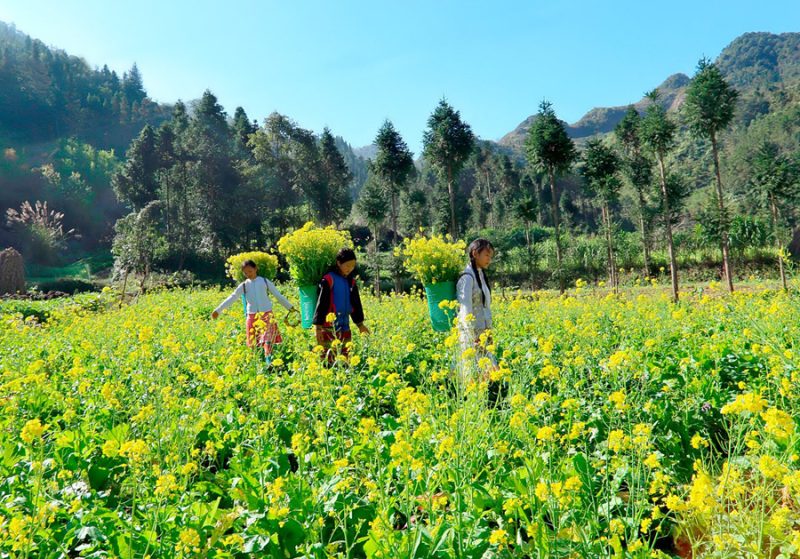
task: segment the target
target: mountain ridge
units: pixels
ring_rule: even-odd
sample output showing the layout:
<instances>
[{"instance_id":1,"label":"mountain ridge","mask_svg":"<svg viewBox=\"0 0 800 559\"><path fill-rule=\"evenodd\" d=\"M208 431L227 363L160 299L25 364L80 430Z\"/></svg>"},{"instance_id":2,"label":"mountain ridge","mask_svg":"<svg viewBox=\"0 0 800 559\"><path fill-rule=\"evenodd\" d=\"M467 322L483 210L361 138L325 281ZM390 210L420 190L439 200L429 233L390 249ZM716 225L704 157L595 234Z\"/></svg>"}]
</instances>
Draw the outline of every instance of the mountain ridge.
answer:
<instances>
[{"instance_id":1,"label":"mountain ridge","mask_svg":"<svg viewBox=\"0 0 800 559\"><path fill-rule=\"evenodd\" d=\"M796 32L776 34L767 32L748 32L737 37L723 49L715 61L728 81L741 92L750 92L760 87L768 88L776 84L800 79L800 33ZM611 132L631 105L641 111L651 102L645 96L638 101L627 105L591 108L575 123L565 123L568 135L574 140L584 140L597 135ZM661 95L659 101L670 112L676 112L683 102L686 88L691 78L684 73L675 73L666 78L657 88ZM496 143L519 151L523 149L528 130L536 115L531 115L522 121L517 127L500 138Z\"/></svg>"}]
</instances>

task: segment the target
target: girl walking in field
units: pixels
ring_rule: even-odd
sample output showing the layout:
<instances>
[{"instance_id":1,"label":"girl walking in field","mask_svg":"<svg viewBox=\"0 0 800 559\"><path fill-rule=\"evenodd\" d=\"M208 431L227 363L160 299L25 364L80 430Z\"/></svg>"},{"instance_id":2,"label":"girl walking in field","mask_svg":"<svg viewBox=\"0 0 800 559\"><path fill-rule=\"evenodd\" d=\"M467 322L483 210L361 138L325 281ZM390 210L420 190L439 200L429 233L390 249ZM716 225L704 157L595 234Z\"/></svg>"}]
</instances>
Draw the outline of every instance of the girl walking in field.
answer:
<instances>
[{"instance_id":1,"label":"girl walking in field","mask_svg":"<svg viewBox=\"0 0 800 559\"><path fill-rule=\"evenodd\" d=\"M491 304L492 298L490 286L485 274L494 256L494 247L488 239L479 238L472 241L467 250L469 262L459 278L456 287L457 300L459 304L458 317L458 326L462 352L462 368L477 365L485 377L489 377L492 371L497 369L498 365L496 358L487 348L492 342L492 317ZM495 404L500 388L499 383L490 382L489 391L490 403Z\"/></svg>"},{"instance_id":2,"label":"girl walking in field","mask_svg":"<svg viewBox=\"0 0 800 559\"><path fill-rule=\"evenodd\" d=\"M356 265L356 257L353 249L343 248L337 254L335 263L320 281L318 287L319 295L313 319L316 341L325 349L327 363L333 364L337 352L347 357L351 340L350 318L362 334L369 334L369 330L364 323L364 314L357 284L352 275Z\"/></svg>"},{"instance_id":3,"label":"girl walking in field","mask_svg":"<svg viewBox=\"0 0 800 559\"><path fill-rule=\"evenodd\" d=\"M242 270L246 278L211 314L212 319L218 318L219 314L234 303L239 298L244 297L246 304L246 321L247 343L248 347L258 346L263 348L264 353L267 358L271 355L274 344L283 342L273 312L273 306L270 295L274 296L280 304L289 311L296 311L293 306L278 290L272 282L258 275L257 264L252 260L245 260L242 265Z\"/></svg>"}]
</instances>

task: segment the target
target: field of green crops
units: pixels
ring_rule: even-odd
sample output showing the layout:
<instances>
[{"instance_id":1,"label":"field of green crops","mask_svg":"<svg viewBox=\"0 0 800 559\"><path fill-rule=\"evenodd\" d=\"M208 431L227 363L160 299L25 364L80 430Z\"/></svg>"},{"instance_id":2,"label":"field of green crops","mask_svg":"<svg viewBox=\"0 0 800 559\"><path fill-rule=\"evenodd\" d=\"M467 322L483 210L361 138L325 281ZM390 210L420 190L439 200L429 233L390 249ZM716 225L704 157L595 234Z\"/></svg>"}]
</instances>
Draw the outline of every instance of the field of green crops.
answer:
<instances>
[{"instance_id":1,"label":"field of green crops","mask_svg":"<svg viewBox=\"0 0 800 559\"><path fill-rule=\"evenodd\" d=\"M460 358L457 336L431 332L424 300L417 295L364 300L371 337L355 335L350 359L323 368L309 331L283 326L284 341L269 368L245 347L241 309L234 307L216 322L207 317L224 293L210 290L156 292L118 308L113 291L42 303L0 304L0 556L17 558L106 557L440 558L605 557L797 557L800 553L800 469L797 418L800 413L800 298L758 286L731 296L712 287L685 294L677 306L659 288L641 287L616 296L576 287L566 294L496 295L494 351L502 363L493 380L508 390L495 408L487 405L487 381L467 369L466 383L456 382L454 364Z\"/></svg>"}]
</instances>

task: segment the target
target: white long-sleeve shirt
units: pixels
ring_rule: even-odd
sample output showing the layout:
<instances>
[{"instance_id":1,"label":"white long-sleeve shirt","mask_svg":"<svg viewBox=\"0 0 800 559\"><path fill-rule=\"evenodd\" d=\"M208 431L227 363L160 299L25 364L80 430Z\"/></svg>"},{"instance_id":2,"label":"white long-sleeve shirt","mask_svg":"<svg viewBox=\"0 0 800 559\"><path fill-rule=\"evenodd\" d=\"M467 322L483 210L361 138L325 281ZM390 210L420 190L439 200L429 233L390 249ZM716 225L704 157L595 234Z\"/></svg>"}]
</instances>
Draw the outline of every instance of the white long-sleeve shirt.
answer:
<instances>
[{"instance_id":1,"label":"white long-sleeve shirt","mask_svg":"<svg viewBox=\"0 0 800 559\"><path fill-rule=\"evenodd\" d=\"M481 281L481 288L478 288L474 271L471 266L467 266L457 284L456 289L459 306L458 318L461 329L479 334L485 330L492 328L491 295L483 270L478 269ZM471 321L466 320L468 315L472 315L475 319Z\"/></svg>"},{"instance_id":2,"label":"white long-sleeve shirt","mask_svg":"<svg viewBox=\"0 0 800 559\"><path fill-rule=\"evenodd\" d=\"M273 307L269 294L272 294L282 306L289 310L293 308L292 304L281 294L272 282L260 276L258 276L252 280L248 279L238 285L232 294L223 301L214 311L220 313L230 306L244 294L246 301L246 312L249 314L265 312L271 311Z\"/></svg>"}]
</instances>

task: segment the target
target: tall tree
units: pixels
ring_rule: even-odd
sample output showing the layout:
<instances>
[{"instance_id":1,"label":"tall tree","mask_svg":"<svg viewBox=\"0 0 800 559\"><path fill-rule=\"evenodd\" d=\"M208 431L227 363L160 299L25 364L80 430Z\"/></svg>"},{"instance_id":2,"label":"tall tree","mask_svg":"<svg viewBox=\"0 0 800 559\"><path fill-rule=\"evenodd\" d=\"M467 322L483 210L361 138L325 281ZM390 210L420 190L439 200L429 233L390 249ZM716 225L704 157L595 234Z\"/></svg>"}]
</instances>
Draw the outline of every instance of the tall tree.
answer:
<instances>
[{"instance_id":1,"label":"tall tree","mask_svg":"<svg viewBox=\"0 0 800 559\"><path fill-rule=\"evenodd\" d=\"M588 191L600 200L607 247L607 261L609 277L609 283L616 292L618 289L618 281L614 253L612 228L613 222L611 215L612 204L617 201L621 184L618 175L620 164L619 157L613 149L598 139L592 139L587 144L583 154L583 166L581 170Z\"/></svg>"},{"instance_id":2,"label":"tall tree","mask_svg":"<svg viewBox=\"0 0 800 559\"><path fill-rule=\"evenodd\" d=\"M380 257L378 244L381 233L381 228L389 211L389 204L387 199L386 192L374 175L370 174L361 192L356 205L356 210L366 221L373 234L373 269L376 295L380 298Z\"/></svg>"},{"instance_id":3,"label":"tall tree","mask_svg":"<svg viewBox=\"0 0 800 559\"><path fill-rule=\"evenodd\" d=\"M423 136L424 156L436 170L441 178L446 181L449 199L450 217L450 234L455 238L458 234L458 226L456 218L456 191L455 180L471 154L475 144L475 137L469 125L461 120L460 114L443 98L428 119L428 127Z\"/></svg>"},{"instance_id":4,"label":"tall tree","mask_svg":"<svg viewBox=\"0 0 800 559\"><path fill-rule=\"evenodd\" d=\"M492 187L492 175L495 169L496 161L493 153L487 142L480 142L477 147L474 154L475 158L476 178L478 189L485 197L485 203L488 210L488 225L491 229L496 226L495 219L495 193Z\"/></svg>"},{"instance_id":5,"label":"tall tree","mask_svg":"<svg viewBox=\"0 0 800 559\"><path fill-rule=\"evenodd\" d=\"M650 275L649 252L650 239L649 228L649 210L646 194L651 187L652 179L652 162L643 152L640 134L641 116L634 107L630 107L615 129L615 135L623 152L622 171L637 194L639 224L643 255L643 273L646 278Z\"/></svg>"},{"instance_id":6,"label":"tall tree","mask_svg":"<svg viewBox=\"0 0 800 559\"><path fill-rule=\"evenodd\" d=\"M520 172L506 153L493 158L494 173L497 179L497 196L493 196L494 202L492 211L496 219L496 224L506 222L508 217L514 217L513 213L509 215L505 214L507 209L513 210L514 204L521 192L521 196L531 195L537 209L537 216L531 221L539 221L541 212L537 187L533 178L527 172L521 177Z\"/></svg>"},{"instance_id":7,"label":"tall tree","mask_svg":"<svg viewBox=\"0 0 800 559\"><path fill-rule=\"evenodd\" d=\"M337 147L335 138L327 127L323 131L320 140L320 160L325 187L327 202L322 210L320 217L323 223L333 224L339 223L349 214L351 207L349 188L352 177L344 158Z\"/></svg>"},{"instance_id":8,"label":"tall tree","mask_svg":"<svg viewBox=\"0 0 800 559\"><path fill-rule=\"evenodd\" d=\"M214 94L206 90L196 106L187 130L187 144L190 148L192 156L190 179L192 185L193 201L197 207L197 216L200 222L204 237L204 245L209 252L215 252L225 247L235 247L241 236L241 222L229 218L233 215L242 215L248 210L242 200L237 199L237 192L240 182L240 177L234 165L232 154L234 143L225 112Z\"/></svg>"},{"instance_id":9,"label":"tall tree","mask_svg":"<svg viewBox=\"0 0 800 559\"><path fill-rule=\"evenodd\" d=\"M721 247L725 277L729 291L734 290L729 251L728 218L726 211L720 169L718 148L719 134L729 126L733 118L738 94L725 80L717 66L707 58L703 58L698 62L697 71L687 88L684 110L692 132L698 137L709 139L711 143L716 183L717 202L721 227Z\"/></svg>"},{"instance_id":10,"label":"tall tree","mask_svg":"<svg viewBox=\"0 0 800 559\"><path fill-rule=\"evenodd\" d=\"M146 125L131 145L127 152L127 159L112 179L112 186L119 199L137 211L158 197L158 183L156 174L160 166L160 160L156 144L156 133L150 125Z\"/></svg>"},{"instance_id":11,"label":"tall tree","mask_svg":"<svg viewBox=\"0 0 800 559\"><path fill-rule=\"evenodd\" d=\"M237 107L235 110L232 128L234 136L238 143L238 146L243 150L247 148L250 135L254 133L257 128L256 124L250 121L245 111L242 107Z\"/></svg>"},{"instance_id":12,"label":"tall tree","mask_svg":"<svg viewBox=\"0 0 800 559\"><path fill-rule=\"evenodd\" d=\"M294 133L296 125L287 117L276 112L266 118L263 125L251 138L251 143L257 168L255 172L260 175L266 191L267 226L271 231L270 236L277 238L283 235L291 227L299 224L301 220L296 210L300 202L300 192L294 187L296 173L293 159Z\"/></svg>"},{"instance_id":13,"label":"tall tree","mask_svg":"<svg viewBox=\"0 0 800 559\"><path fill-rule=\"evenodd\" d=\"M767 207L770 214L774 240L778 255L779 271L783 289L788 289L784 267L784 250L783 236L779 229L780 207L785 204L792 204L797 202L800 188L800 170L797 164L788 157L780 153L780 149L775 143L764 141L750 158L751 172L750 182L754 192L758 195L761 203Z\"/></svg>"},{"instance_id":14,"label":"tall tree","mask_svg":"<svg viewBox=\"0 0 800 559\"><path fill-rule=\"evenodd\" d=\"M559 199L556 189L556 176L568 172L577 157L577 152L573 142L568 136L564 125L557 117L551 103L542 101L535 119L528 133L525 144L528 162L533 169L547 174L549 178L551 195L553 225L554 223L557 263L560 288L564 290L564 283L562 265L562 253L559 212Z\"/></svg>"},{"instance_id":15,"label":"tall tree","mask_svg":"<svg viewBox=\"0 0 800 559\"><path fill-rule=\"evenodd\" d=\"M673 301L677 302L679 298L678 287L678 272L674 246L672 226L673 222L673 210L670 205L675 193L671 192L666 166L666 156L675 146L676 124L667 116L665 108L658 102L659 94L657 88L646 95L650 101L645 116L642 120L640 129L643 144L656 156L659 170L661 191L662 212L667 240Z\"/></svg>"},{"instance_id":16,"label":"tall tree","mask_svg":"<svg viewBox=\"0 0 800 559\"><path fill-rule=\"evenodd\" d=\"M522 221L525 229L528 273L532 274L533 255L532 250L531 228L538 216L538 199L535 195L535 187L530 175L525 174L520 181L518 197L513 201L513 212L515 217Z\"/></svg>"},{"instance_id":17,"label":"tall tree","mask_svg":"<svg viewBox=\"0 0 800 559\"><path fill-rule=\"evenodd\" d=\"M129 103L140 102L146 97L146 92L143 86L143 79L136 63L134 63L129 71L123 75L122 88L124 94Z\"/></svg>"},{"instance_id":18,"label":"tall tree","mask_svg":"<svg viewBox=\"0 0 800 559\"><path fill-rule=\"evenodd\" d=\"M390 205L393 246L395 245L399 235L398 226L399 200L402 193L406 192L409 179L414 176L415 170L412 153L408 148L406 143L390 121L386 120L379 130L374 142L377 148L375 156L371 163L370 168L387 192Z\"/></svg>"}]
</instances>

